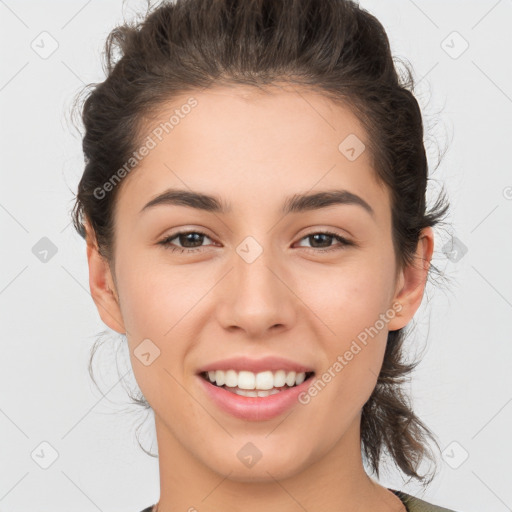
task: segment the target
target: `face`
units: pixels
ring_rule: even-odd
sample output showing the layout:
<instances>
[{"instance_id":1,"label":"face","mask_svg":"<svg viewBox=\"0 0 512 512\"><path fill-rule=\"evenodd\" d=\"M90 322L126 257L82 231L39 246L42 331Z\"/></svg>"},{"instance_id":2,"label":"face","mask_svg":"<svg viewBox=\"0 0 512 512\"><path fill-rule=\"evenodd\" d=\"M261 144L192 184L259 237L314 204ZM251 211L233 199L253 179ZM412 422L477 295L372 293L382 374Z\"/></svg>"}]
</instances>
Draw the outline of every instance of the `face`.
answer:
<instances>
[{"instance_id":1,"label":"face","mask_svg":"<svg viewBox=\"0 0 512 512\"><path fill-rule=\"evenodd\" d=\"M197 103L160 141L151 131L187 102L188 96L161 107L161 116L148 124L146 132L157 143L119 187L115 213L114 273L105 277L115 291L115 300L99 311L106 323L127 335L134 373L140 388L155 412L160 453L168 452L238 481L288 477L322 460L360 453L359 430L360 412L374 388L383 358L388 331L404 326L419 304L418 277L406 288L408 274L397 272L392 241L391 208L388 190L378 183L368 155L366 133L351 111L315 93L283 87L263 93L239 86L221 87L192 94ZM299 386L264 397L243 397L208 383L199 373L201 369L229 368L268 373L253 363L272 356L286 361L263 361L270 370L290 370L299 366L315 373ZM202 201L161 195L171 189L215 197ZM333 192L310 200L290 202L299 196ZM253 467L243 462L247 454L262 458ZM251 380L252 374L238 375L240 387ZM224 360L240 357L240 362L221 365ZM339 145L350 135L352 144ZM90 258L91 280L96 275ZM295 395L284 400L279 393Z\"/></svg>"}]
</instances>

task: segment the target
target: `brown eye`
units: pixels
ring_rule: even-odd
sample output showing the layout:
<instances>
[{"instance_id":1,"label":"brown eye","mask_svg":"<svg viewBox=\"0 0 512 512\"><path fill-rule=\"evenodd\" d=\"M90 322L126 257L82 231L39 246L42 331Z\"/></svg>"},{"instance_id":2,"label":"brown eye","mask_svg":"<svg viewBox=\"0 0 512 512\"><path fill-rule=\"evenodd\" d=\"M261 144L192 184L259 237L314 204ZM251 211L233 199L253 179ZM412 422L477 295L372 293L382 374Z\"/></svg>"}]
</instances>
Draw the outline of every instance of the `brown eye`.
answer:
<instances>
[{"instance_id":1,"label":"brown eye","mask_svg":"<svg viewBox=\"0 0 512 512\"><path fill-rule=\"evenodd\" d=\"M312 247L306 249L311 249L317 252L324 252L343 249L346 246L354 245L354 243L343 237L335 233L329 232L317 232L307 235L300 240L310 240ZM331 242L336 239L339 243L336 245L332 246Z\"/></svg>"},{"instance_id":2,"label":"brown eye","mask_svg":"<svg viewBox=\"0 0 512 512\"><path fill-rule=\"evenodd\" d=\"M194 231L185 231L176 233L165 238L157 243L173 251L188 252L195 252L201 249L204 238L210 238L205 233ZM171 241L178 239L180 245L178 246Z\"/></svg>"}]
</instances>

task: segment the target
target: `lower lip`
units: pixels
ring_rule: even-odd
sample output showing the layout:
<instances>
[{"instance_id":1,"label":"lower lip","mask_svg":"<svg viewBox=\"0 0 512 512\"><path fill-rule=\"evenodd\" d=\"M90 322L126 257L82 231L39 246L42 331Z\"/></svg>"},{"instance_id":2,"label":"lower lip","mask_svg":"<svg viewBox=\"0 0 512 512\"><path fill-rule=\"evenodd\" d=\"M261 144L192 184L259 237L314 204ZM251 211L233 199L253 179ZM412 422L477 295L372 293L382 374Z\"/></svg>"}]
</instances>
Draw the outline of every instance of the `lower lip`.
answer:
<instances>
[{"instance_id":1,"label":"lower lip","mask_svg":"<svg viewBox=\"0 0 512 512\"><path fill-rule=\"evenodd\" d=\"M222 410L238 418L253 421L262 421L271 419L278 416L290 408L298 402L298 396L307 389L314 377L314 375L300 384L266 397L243 397L211 383L201 376L198 376L206 393L217 405Z\"/></svg>"}]
</instances>

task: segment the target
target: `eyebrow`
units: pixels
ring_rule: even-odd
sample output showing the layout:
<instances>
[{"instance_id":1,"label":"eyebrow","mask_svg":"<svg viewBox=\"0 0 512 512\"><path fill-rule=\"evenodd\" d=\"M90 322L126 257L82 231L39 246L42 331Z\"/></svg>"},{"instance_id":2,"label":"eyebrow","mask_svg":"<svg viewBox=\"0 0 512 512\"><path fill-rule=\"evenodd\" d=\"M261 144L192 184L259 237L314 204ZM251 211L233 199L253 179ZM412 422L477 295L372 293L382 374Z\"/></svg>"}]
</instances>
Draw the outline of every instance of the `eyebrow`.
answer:
<instances>
[{"instance_id":1,"label":"eyebrow","mask_svg":"<svg viewBox=\"0 0 512 512\"><path fill-rule=\"evenodd\" d=\"M374 218L375 214L373 208L363 199L359 196L349 191L341 189L330 190L310 193L295 194L289 197L284 202L281 211L282 214L297 213L325 208L335 205L357 205L361 207ZM172 205L183 206L214 213L225 214L232 211L231 205L225 202L219 197L193 191L178 189L168 189L155 197L144 206L139 213L143 212L158 205Z\"/></svg>"}]
</instances>

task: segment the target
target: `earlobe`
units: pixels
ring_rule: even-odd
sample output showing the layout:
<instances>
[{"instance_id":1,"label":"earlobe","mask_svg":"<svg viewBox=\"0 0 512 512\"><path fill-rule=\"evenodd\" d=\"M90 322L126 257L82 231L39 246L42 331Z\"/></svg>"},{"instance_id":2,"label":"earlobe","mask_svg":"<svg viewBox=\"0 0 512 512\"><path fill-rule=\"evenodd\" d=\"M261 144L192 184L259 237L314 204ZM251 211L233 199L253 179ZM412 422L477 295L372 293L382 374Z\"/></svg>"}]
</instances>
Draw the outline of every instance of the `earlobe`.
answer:
<instances>
[{"instance_id":1,"label":"earlobe","mask_svg":"<svg viewBox=\"0 0 512 512\"><path fill-rule=\"evenodd\" d=\"M389 331L397 330L408 324L421 304L426 284L434 246L434 236L432 227L428 227L423 229L420 235L416 251L413 262L401 271L397 283L396 291L392 303L400 302L401 308L394 318L389 322L388 327Z\"/></svg>"},{"instance_id":2,"label":"earlobe","mask_svg":"<svg viewBox=\"0 0 512 512\"><path fill-rule=\"evenodd\" d=\"M122 334L126 332L122 318L118 297L109 264L100 253L93 233L90 225L86 223L87 255L89 271L89 284L91 295L94 301L102 321L109 327L115 331Z\"/></svg>"}]
</instances>

